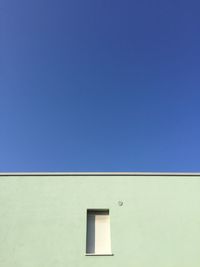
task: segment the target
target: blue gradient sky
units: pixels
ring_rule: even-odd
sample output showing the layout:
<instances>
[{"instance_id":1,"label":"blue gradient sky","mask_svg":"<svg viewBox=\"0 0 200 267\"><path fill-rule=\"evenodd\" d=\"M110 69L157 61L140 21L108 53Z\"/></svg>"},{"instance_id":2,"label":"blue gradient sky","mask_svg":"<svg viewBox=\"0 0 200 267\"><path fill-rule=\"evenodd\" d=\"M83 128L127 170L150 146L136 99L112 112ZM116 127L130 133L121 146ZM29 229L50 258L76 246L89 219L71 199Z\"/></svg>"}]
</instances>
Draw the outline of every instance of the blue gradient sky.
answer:
<instances>
[{"instance_id":1,"label":"blue gradient sky","mask_svg":"<svg viewBox=\"0 0 200 267\"><path fill-rule=\"evenodd\" d=\"M0 171L148 171L200 171L200 20L199 15L200 1L172 0L165 1L159 0L114 1L62 0L53 1L35 0L3 0L0 9L0 153Z\"/></svg>"}]
</instances>

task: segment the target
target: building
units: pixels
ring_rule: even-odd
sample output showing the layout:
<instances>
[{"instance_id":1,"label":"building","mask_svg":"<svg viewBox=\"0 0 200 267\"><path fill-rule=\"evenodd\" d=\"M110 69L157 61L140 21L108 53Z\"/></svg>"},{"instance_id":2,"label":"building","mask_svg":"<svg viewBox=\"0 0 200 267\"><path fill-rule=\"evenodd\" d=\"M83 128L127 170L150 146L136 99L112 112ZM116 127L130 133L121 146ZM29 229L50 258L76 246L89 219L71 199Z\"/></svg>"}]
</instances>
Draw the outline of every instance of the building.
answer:
<instances>
[{"instance_id":1,"label":"building","mask_svg":"<svg viewBox=\"0 0 200 267\"><path fill-rule=\"evenodd\" d=\"M122 267L200 267L200 174L162 173L26 173L18 174L0 173L0 267L7 267Z\"/></svg>"}]
</instances>

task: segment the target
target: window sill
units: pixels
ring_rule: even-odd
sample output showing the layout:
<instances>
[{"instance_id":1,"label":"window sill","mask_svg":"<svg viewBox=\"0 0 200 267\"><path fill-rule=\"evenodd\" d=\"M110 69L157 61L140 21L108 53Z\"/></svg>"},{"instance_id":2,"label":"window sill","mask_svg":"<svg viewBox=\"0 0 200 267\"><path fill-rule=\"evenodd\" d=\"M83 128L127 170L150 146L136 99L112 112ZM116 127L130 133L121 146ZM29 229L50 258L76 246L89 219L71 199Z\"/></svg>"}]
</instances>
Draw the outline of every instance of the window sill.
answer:
<instances>
[{"instance_id":1,"label":"window sill","mask_svg":"<svg viewBox=\"0 0 200 267\"><path fill-rule=\"evenodd\" d=\"M102 254L90 253L86 253L85 256L113 256L115 255L111 253L107 254Z\"/></svg>"}]
</instances>

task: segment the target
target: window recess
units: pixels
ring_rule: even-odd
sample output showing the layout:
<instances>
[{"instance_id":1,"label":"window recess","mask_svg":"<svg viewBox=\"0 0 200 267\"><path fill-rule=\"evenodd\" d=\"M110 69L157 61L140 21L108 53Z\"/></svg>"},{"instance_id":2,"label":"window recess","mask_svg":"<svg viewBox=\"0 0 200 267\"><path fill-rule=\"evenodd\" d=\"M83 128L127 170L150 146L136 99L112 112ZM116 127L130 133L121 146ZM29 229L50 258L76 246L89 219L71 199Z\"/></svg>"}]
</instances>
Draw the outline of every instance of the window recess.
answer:
<instances>
[{"instance_id":1,"label":"window recess","mask_svg":"<svg viewBox=\"0 0 200 267\"><path fill-rule=\"evenodd\" d=\"M107 209L88 209L87 212L87 224L86 245L86 255L94 255L92 256L101 255L112 255L111 250L111 242L110 225L110 221L109 210Z\"/></svg>"}]
</instances>

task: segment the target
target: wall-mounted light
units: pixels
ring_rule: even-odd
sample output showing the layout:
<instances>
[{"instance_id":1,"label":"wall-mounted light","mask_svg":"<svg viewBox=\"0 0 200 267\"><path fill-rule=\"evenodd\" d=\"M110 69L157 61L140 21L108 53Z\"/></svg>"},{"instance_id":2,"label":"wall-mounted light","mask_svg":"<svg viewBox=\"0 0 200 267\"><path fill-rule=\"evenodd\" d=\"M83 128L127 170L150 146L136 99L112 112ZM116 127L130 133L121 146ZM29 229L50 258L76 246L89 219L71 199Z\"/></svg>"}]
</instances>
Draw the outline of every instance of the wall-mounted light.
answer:
<instances>
[{"instance_id":1,"label":"wall-mounted light","mask_svg":"<svg viewBox=\"0 0 200 267\"><path fill-rule=\"evenodd\" d=\"M123 201L118 201L118 205L121 206L123 206Z\"/></svg>"}]
</instances>

